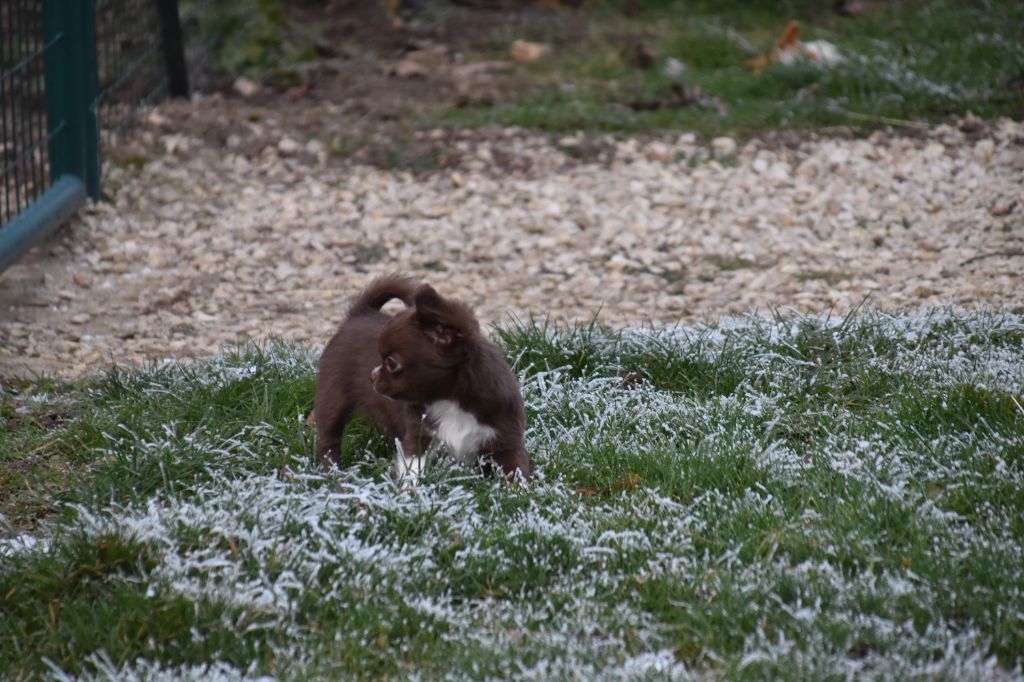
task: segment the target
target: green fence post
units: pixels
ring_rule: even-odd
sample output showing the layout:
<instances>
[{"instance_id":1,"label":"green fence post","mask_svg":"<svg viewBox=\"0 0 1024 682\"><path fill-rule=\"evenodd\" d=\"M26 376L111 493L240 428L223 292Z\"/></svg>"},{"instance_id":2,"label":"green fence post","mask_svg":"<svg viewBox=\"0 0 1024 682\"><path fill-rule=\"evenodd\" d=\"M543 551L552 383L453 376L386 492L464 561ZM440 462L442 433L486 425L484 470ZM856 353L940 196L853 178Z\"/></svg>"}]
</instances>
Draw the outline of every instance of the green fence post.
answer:
<instances>
[{"instance_id":1,"label":"green fence post","mask_svg":"<svg viewBox=\"0 0 1024 682\"><path fill-rule=\"evenodd\" d=\"M100 198L101 165L100 148L100 124L98 94L98 84L99 80L95 12L96 0L70 0L70 4L77 5L80 9L80 19L82 31L82 46L81 57L83 66L82 77L83 86L82 103L83 126L85 131L85 175L84 180L89 196L95 200Z\"/></svg>"},{"instance_id":2,"label":"green fence post","mask_svg":"<svg viewBox=\"0 0 1024 682\"><path fill-rule=\"evenodd\" d=\"M73 175L81 178L90 197L97 200L100 195L99 129L97 111L97 66L94 0L43 0L44 42L48 46L45 60L50 163L52 181L55 185L62 176Z\"/></svg>"}]
</instances>

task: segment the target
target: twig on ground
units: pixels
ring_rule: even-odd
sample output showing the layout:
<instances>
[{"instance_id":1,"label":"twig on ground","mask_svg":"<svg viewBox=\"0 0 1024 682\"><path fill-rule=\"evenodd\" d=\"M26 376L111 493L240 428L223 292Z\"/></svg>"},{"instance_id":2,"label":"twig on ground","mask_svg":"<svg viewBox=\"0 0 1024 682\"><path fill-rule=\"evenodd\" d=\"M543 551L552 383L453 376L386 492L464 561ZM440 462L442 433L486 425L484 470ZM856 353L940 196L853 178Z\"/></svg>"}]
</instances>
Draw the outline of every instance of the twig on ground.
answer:
<instances>
[{"instance_id":1,"label":"twig on ground","mask_svg":"<svg viewBox=\"0 0 1024 682\"><path fill-rule=\"evenodd\" d=\"M867 114L846 110L835 106L834 111L845 115L855 119L902 127L907 127L924 130L930 129L931 125L925 122L915 121L890 117Z\"/></svg>"},{"instance_id":2,"label":"twig on ground","mask_svg":"<svg viewBox=\"0 0 1024 682\"><path fill-rule=\"evenodd\" d=\"M961 264L961 266L967 265L977 261L992 257L998 257L1002 256L1007 257L1021 256L1024 255L1024 250L1017 249L1013 250L1009 250L997 251L980 254L965 260Z\"/></svg>"}]
</instances>

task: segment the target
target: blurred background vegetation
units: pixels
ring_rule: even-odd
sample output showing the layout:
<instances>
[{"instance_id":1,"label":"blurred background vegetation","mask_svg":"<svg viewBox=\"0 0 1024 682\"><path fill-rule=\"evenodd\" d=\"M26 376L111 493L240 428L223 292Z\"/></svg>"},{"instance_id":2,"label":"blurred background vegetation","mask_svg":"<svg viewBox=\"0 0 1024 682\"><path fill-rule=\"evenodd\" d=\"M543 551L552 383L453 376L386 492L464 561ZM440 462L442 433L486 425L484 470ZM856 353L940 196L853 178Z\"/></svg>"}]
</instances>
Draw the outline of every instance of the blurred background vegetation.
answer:
<instances>
[{"instance_id":1,"label":"blurred background vegetation","mask_svg":"<svg viewBox=\"0 0 1024 682\"><path fill-rule=\"evenodd\" d=\"M515 125L554 131L677 128L713 133L841 125L864 126L944 120L972 113L978 117L1024 116L1024 4L1016 0L575 0L238 0L226 3L212 0L203 8L202 30L223 78L243 77L271 88L316 87L325 96L337 91L330 80L372 77L391 82L397 93L414 79L437 86L397 115L415 126ZM790 60L772 52L791 21L799 26ZM804 58L800 48L825 44L831 60ZM538 47L532 53L515 55L515 42Z\"/></svg>"}]
</instances>

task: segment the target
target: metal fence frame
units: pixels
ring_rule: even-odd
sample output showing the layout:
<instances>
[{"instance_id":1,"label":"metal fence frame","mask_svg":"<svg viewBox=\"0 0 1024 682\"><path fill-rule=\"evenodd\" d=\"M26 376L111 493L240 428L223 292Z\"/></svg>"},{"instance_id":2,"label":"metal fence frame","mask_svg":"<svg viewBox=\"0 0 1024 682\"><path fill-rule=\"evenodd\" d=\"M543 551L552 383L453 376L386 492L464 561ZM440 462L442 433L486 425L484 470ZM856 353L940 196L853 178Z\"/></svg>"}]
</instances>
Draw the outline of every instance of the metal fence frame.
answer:
<instances>
[{"instance_id":1,"label":"metal fence frame","mask_svg":"<svg viewBox=\"0 0 1024 682\"><path fill-rule=\"evenodd\" d=\"M4 0L0 12L0 158L0 215L7 218L0 226L0 272L73 215L88 197L99 200L101 177L101 141L104 133L124 126L143 105L164 94L187 97L189 88L177 0L87 0ZM140 32L127 38L121 22L131 22L130 12L152 23L150 37ZM40 111L40 99L45 100L45 126ZM103 14L98 27L97 11Z\"/></svg>"}]
</instances>

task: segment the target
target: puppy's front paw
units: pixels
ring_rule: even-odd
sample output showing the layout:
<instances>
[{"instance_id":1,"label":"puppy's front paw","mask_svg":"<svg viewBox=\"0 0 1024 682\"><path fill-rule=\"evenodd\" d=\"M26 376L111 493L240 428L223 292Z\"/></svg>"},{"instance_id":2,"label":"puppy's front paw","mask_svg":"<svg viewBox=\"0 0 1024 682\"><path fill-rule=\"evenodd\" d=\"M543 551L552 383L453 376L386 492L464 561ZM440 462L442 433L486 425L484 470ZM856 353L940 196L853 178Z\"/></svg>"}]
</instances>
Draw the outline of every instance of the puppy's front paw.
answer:
<instances>
[{"instance_id":1,"label":"puppy's front paw","mask_svg":"<svg viewBox=\"0 0 1024 682\"><path fill-rule=\"evenodd\" d=\"M406 455L400 442L396 438L395 471L395 476L397 480L414 484L420 480L425 469L426 459L425 455Z\"/></svg>"}]
</instances>

